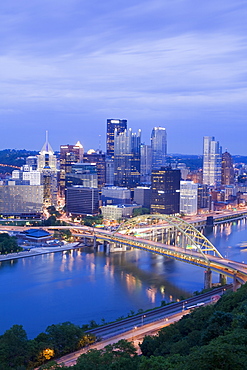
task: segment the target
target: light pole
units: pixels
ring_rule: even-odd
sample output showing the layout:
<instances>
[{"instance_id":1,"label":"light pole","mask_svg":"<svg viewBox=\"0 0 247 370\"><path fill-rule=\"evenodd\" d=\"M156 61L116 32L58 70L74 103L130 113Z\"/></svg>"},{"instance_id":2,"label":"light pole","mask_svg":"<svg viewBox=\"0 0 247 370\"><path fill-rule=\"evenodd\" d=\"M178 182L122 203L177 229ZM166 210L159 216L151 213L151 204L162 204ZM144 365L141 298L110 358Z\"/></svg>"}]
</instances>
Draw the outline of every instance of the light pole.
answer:
<instances>
[{"instance_id":1,"label":"light pole","mask_svg":"<svg viewBox=\"0 0 247 370\"><path fill-rule=\"evenodd\" d=\"M185 308L185 304L187 304L187 301L184 301L183 303L182 310L183 312Z\"/></svg>"},{"instance_id":2,"label":"light pole","mask_svg":"<svg viewBox=\"0 0 247 370\"><path fill-rule=\"evenodd\" d=\"M144 317L145 319L146 315L142 315L141 320L142 318L142 327L144 323Z\"/></svg>"}]
</instances>

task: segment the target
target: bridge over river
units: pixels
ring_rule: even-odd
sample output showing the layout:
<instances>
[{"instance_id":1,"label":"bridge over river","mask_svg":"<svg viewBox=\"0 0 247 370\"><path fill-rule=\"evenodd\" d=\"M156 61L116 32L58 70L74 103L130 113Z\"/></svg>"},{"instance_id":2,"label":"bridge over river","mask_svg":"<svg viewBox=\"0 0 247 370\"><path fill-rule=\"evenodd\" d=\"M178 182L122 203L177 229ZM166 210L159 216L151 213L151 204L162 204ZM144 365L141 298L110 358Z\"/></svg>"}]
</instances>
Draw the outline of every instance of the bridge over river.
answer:
<instances>
[{"instance_id":1,"label":"bridge over river","mask_svg":"<svg viewBox=\"0 0 247 370\"><path fill-rule=\"evenodd\" d=\"M198 230L191 224L179 217L167 215L145 215L138 216L124 223L115 231L100 229L95 227L79 226L71 226L70 228L79 236L82 243L86 243L86 238L92 239L95 247L97 242L104 243L105 247L120 245L136 248L199 266L205 269L205 288L211 287L212 283L212 270L220 273L220 282L225 282L227 276L233 278L233 285L236 289L239 284L244 284L247 280L247 265L224 258L209 240ZM49 227L54 229L65 228L69 227Z\"/></svg>"}]
</instances>

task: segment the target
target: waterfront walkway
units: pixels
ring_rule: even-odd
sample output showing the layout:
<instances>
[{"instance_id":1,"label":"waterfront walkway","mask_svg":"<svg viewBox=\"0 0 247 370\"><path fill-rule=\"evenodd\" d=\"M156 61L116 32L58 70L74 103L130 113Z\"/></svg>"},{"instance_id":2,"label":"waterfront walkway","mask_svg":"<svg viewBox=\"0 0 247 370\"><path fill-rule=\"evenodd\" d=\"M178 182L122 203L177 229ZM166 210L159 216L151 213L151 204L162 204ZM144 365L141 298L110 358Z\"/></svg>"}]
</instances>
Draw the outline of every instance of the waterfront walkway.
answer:
<instances>
[{"instance_id":1,"label":"waterfront walkway","mask_svg":"<svg viewBox=\"0 0 247 370\"><path fill-rule=\"evenodd\" d=\"M17 253L12 253L4 255L0 255L0 262L13 260L16 259L24 258L45 254L59 252L67 251L73 249L82 248L81 243L79 246L77 241L73 243L70 243L63 245L59 247L34 247L29 250L22 251Z\"/></svg>"}]
</instances>

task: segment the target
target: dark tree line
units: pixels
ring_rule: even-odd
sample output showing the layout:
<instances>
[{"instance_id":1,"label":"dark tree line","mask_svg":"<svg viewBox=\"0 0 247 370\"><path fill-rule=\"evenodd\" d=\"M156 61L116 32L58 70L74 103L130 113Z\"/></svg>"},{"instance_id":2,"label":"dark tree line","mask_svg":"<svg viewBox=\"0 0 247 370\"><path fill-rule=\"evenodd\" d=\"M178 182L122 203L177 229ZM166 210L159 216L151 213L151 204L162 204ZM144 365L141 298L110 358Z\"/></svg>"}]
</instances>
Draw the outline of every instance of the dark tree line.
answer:
<instances>
[{"instance_id":1,"label":"dark tree line","mask_svg":"<svg viewBox=\"0 0 247 370\"><path fill-rule=\"evenodd\" d=\"M1 233L0 236L0 254L5 254L18 252L23 250L20 246L19 247L17 241L16 237L12 236L12 237L7 233Z\"/></svg>"},{"instance_id":2,"label":"dark tree line","mask_svg":"<svg viewBox=\"0 0 247 370\"><path fill-rule=\"evenodd\" d=\"M56 364L55 358L62 355L77 350L95 339L87 336L84 332L84 327L79 327L68 322L61 324L49 326L45 332L40 334L34 340L28 340L25 332L22 326L16 325L4 333L0 338L0 370L18 370L31 369L43 363L42 369L105 370L168 370L172 369L181 370L240 370L247 369L247 285L243 285L236 293L230 292L225 295L214 305L209 305L195 309L190 315L186 315L178 322L162 329L154 336L146 336L140 346L143 355L139 357L132 343L122 340L115 344L106 346L102 351L93 349L79 357L76 365L68 367Z\"/></svg>"}]
</instances>

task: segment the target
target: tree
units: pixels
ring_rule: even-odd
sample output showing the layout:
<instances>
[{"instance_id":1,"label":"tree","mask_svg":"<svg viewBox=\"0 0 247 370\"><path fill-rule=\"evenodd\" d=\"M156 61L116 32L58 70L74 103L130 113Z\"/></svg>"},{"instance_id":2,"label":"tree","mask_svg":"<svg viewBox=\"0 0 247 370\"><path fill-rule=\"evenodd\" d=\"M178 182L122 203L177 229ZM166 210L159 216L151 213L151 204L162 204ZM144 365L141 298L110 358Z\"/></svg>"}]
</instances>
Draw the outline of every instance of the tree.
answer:
<instances>
[{"instance_id":1,"label":"tree","mask_svg":"<svg viewBox=\"0 0 247 370\"><path fill-rule=\"evenodd\" d=\"M144 207L139 207L141 208L134 208L133 211L133 217L141 215L148 214L150 213L150 210L149 209Z\"/></svg>"},{"instance_id":2,"label":"tree","mask_svg":"<svg viewBox=\"0 0 247 370\"><path fill-rule=\"evenodd\" d=\"M47 327L46 331L48 335L48 341L53 347L55 351L56 355L60 355L68 353L76 350L80 348L84 342L82 340L85 336L84 332L80 327L69 322L65 322L61 324L54 324Z\"/></svg>"},{"instance_id":3,"label":"tree","mask_svg":"<svg viewBox=\"0 0 247 370\"><path fill-rule=\"evenodd\" d=\"M0 337L0 361L1 365L5 365L7 370L8 367L13 368L17 368L18 366L27 365L29 359L27 334L21 325L14 325L8 330Z\"/></svg>"}]
</instances>

